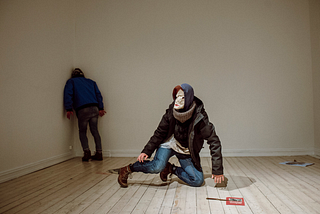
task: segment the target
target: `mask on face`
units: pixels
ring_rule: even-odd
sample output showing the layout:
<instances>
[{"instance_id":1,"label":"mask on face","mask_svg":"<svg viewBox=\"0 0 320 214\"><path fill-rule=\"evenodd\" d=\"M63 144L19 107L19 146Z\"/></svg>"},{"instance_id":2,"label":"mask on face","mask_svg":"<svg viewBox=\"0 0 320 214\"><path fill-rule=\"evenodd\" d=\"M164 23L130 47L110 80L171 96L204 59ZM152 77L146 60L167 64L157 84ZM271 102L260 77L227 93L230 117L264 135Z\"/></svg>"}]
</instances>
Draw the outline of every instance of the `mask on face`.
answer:
<instances>
[{"instance_id":1,"label":"mask on face","mask_svg":"<svg viewBox=\"0 0 320 214\"><path fill-rule=\"evenodd\" d=\"M179 106L175 106L174 104L174 109L178 109L183 112L189 110L189 109L192 104L194 100L194 93L193 89L189 84L185 83L184 84L178 85L174 88L172 93L172 97L176 105L177 103L178 105ZM183 105L179 105L178 101L180 102L180 100L177 101L176 100L178 96L177 95L180 90L182 91L179 93L183 93L183 97L184 97L183 101ZM179 108L180 107L182 108Z\"/></svg>"},{"instance_id":2,"label":"mask on face","mask_svg":"<svg viewBox=\"0 0 320 214\"><path fill-rule=\"evenodd\" d=\"M184 108L185 102L183 89L182 91L181 89L177 92L174 106L174 109L179 110Z\"/></svg>"}]
</instances>

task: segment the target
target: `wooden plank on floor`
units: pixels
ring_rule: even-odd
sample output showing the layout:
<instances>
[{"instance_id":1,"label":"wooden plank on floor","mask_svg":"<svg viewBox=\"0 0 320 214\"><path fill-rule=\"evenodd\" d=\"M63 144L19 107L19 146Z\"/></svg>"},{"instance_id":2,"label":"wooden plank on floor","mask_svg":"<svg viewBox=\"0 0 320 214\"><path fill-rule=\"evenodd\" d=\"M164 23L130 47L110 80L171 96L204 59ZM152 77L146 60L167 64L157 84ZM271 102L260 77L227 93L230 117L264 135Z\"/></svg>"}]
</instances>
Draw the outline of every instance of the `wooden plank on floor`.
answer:
<instances>
[{"instance_id":1,"label":"wooden plank on floor","mask_svg":"<svg viewBox=\"0 0 320 214\"><path fill-rule=\"evenodd\" d=\"M247 160L260 172L259 180L264 179L265 179L265 183L271 191L275 191L276 194L281 197L281 200L295 213L313 213L315 212L304 205L305 204L300 203L300 200L295 193L291 191L291 187L290 186L286 186L286 181L282 179L279 175L285 172L282 169L276 173L273 173L270 169L266 167L257 160L259 158L255 157L254 157ZM270 161L270 157L259 157L264 163Z\"/></svg>"},{"instance_id":2,"label":"wooden plank on floor","mask_svg":"<svg viewBox=\"0 0 320 214\"><path fill-rule=\"evenodd\" d=\"M237 176L234 176L231 168L229 166L228 168L228 163L226 159L224 159L225 167L224 166L224 171L225 175L228 180L227 187L225 188L217 188L217 190L221 199L225 199L228 197L237 197L244 198L239 188L234 180L235 179L237 179ZM224 203L223 201L222 206L224 210L224 213L228 214L237 213L253 213L248 205L243 206L227 205L225 201Z\"/></svg>"},{"instance_id":3,"label":"wooden plank on floor","mask_svg":"<svg viewBox=\"0 0 320 214\"><path fill-rule=\"evenodd\" d=\"M201 163L203 166L204 173L205 177L205 185L207 193L206 197L213 198L220 198L218 188L215 187L216 184L215 184L213 179L211 178L212 174L211 163L211 158L206 158L202 160ZM223 207L223 203L225 203L225 202L214 200L208 200L208 204L210 211L210 213L216 214L225 213Z\"/></svg>"},{"instance_id":4,"label":"wooden plank on floor","mask_svg":"<svg viewBox=\"0 0 320 214\"><path fill-rule=\"evenodd\" d=\"M135 173L133 179L129 179L129 188L120 188L117 179L118 175L108 173L108 169L119 168L134 162L137 158L107 158L100 162L93 162L82 163L81 158L76 158L0 184L0 213L48 213L53 214L72 213L76 214L85 213L152 213L238 213L319 213L320 207L320 159L309 156L281 156L277 157L230 157L224 158L225 176L229 179L227 188L216 188L214 182L211 178L211 158L200 158L206 182L200 187L190 187L174 176L167 182L162 182L157 174ZM221 201L208 201L205 197L224 198L229 196L245 198L246 206L233 206ZM284 165L278 163L293 160L307 162L313 162L314 166L302 167ZM179 165L177 158L172 158L170 162Z\"/></svg>"},{"instance_id":5,"label":"wooden plank on floor","mask_svg":"<svg viewBox=\"0 0 320 214\"><path fill-rule=\"evenodd\" d=\"M154 186L151 186L152 182L157 179L158 175L154 174L146 174L148 175L148 179L141 185L140 189L145 191L142 197L140 197L140 199L134 208L131 213L135 214L140 213L145 213L152 200L153 196L154 197L156 190L157 189L152 187Z\"/></svg>"},{"instance_id":6,"label":"wooden plank on floor","mask_svg":"<svg viewBox=\"0 0 320 214\"><path fill-rule=\"evenodd\" d=\"M174 200L174 204L172 208L172 212L170 213L177 214L184 213L185 208L186 204L186 198L187 186L185 184L179 183L178 182L178 186L177 184Z\"/></svg>"},{"instance_id":7,"label":"wooden plank on floor","mask_svg":"<svg viewBox=\"0 0 320 214\"><path fill-rule=\"evenodd\" d=\"M158 214L161 209L162 204L164 203L165 197L166 196L169 185L169 183L163 183L159 177L158 178L155 183L158 185L153 187L156 188L156 192L146 211L146 213L151 214ZM161 182L161 184L158 183Z\"/></svg>"},{"instance_id":8,"label":"wooden plank on floor","mask_svg":"<svg viewBox=\"0 0 320 214\"><path fill-rule=\"evenodd\" d=\"M137 194L136 194L141 186L141 182L145 181L148 177L148 176L142 173L133 173L134 181L132 181L128 182L129 186L130 187L124 188L123 188L119 186L119 190L114 194L113 199L116 202L112 203L108 202L108 201L99 208L95 213L125 213L121 211L126 207L126 206L132 198L137 196ZM122 196L123 191L125 191L125 192ZM136 181L137 183L133 182Z\"/></svg>"},{"instance_id":9,"label":"wooden plank on floor","mask_svg":"<svg viewBox=\"0 0 320 214\"><path fill-rule=\"evenodd\" d=\"M135 181L130 182L133 183L130 185L135 185L139 188L138 189L135 193L130 199L124 207L122 208L121 213L125 214L127 213L131 213L135 208L139 202L146 192L147 188L144 188L151 183L150 179L152 180L154 179L154 175L150 175L141 173L137 173L141 176L145 178L144 181L146 182L141 183L142 179L139 183Z\"/></svg>"},{"instance_id":10,"label":"wooden plank on floor","mask_svg":"<svg viewBox=\"0 0 320 214\"><path fill-rule=\"evenodd\" d=\"M76 214L80 213L92 204L100 197L110 189L114 186L118 184L117 181L117 175L113 174L108 176L107 176L100 182L96 185L91 188L81 195L79 195L76 199L71 202L70 202L55 212L53 212L57 214L70 213Z\"/></svg>"},{"instance_id":11,"label":"wooden plank on floor","mask_svg":"<svg viewBox=\"0 0 320 214\"><path fill-rule=\"evenodd\" d=\"M172 209L173 209L175 196L177 187L178 186L178 182L176 181L172 182L171 181L166 192L166 194L160 209L159 214L166 214L171 213Z\"/></svg>"},{"instance_id":12,"label":"wooden plank on floor","mask_svg":"<svg viewBox=\"0 0 320 214\"><path fill-rule=\"evenodd\" d=\"M86 205L85 209L82 209L81 213L85 213L90 214L94 213L98 210L100 209L101 211L103 205L110 200L111 200L114 194L121 194L125 191L123 191L121 189L125 188L121 188L117 181L118 175L113 173L112 177L114 180L110 186L105 192L101 192L99 191L98 197L94 197L97 199L91 202L93 203ZM112 165L107 168L110 169L119 168L127 165L135 161L136 158L115 158L117 163ZM122 191L121 193L116 193L121 190Z\"/></svg>"},{"instance_id":13,"label":"wooden plank on floor","mask_svg":"<svg viewBox=\"0 0 320 214\"><path fill-rule=\"evenodd\" d=\"M234 166L234 162L231 157L225 160L225 166L226 168L230 168L233 172L235 176L233 179L236 185L239 189L244 198L246 205L249 206L253 213L279 213L277 210L263 194L246 175L241 169L235 165Z\"/></svg>"},{"instance_id":14,"label":"wooden plank on floor","mask_svg":"<svg viewBox=\"0 0 320 214\"><path fill-rule=\"evenodd\" d=\"M285 186L291 190L295 194L299 193L299 194L302 198L301 197L301 202L312 205L307 207L312 207L315 212L319 212L317 211L320 210L320 206L316 200L317 200L318 191L314 191L314 188L312 188L308 189L308 184L304 181L305 177L298 176L297 175L290 170L298 171L302 170L304 168L302 167L296 167L284 165L278 163L277 157L273 157L272 161L268 161L262 164L270 169L271 172L276 172L273 174L278 174L278 177L282 179ZM282 170L282 173L278 173L277 172L281 169L286 169L286 170ZM260 159L259 161L261 163L262 163Z\"/></svg>"},{"instance_id":15,"label":"wooden plank on floor","mask_svg":"<svg viewBox=\"0 0 320 214\"><path fill-rule=\"evenodd\" d=\"M4 198L8 198L8 188L13 194L17 191L25 191L26 188L30 188L33 183L34 185L34 182L35 178L38 182L45 178L52 176L51 177L61 172L62 173L66 172L67 170L76 166L78 161L74 158L67 161L65 161L47 168L33 172L23 176L1 183L0 184L0 200L1 202Z\"/></svg>"},{"instance_id":16,"label":"wooden plank on floor","mask_svg":"<svg viewBox=\"0 0 320 214\"><path fill-rule=\"evenodd\" d=\"M23 210L40 200L49 196L55 193L55 192L67 187L73 183L73 179L75 180L79 179L83 177L82 172L78 173L74 173L76 174L70 178L67 178L63 177L60 179L57 178L57 182L53 182L51 185L47 186L44 188L40 188L38 191L34 192L34 190L29 191L32 193L27 193L26 196L18 200L14 200L14 202L7 205L7 206L0 208L0 212L3 212L4 209L9 210L11 211L9 212L17 212L21 210ZM33 183L37 183L36 181Z\"/></svg>"},{"instance_id":17,"label":"wooden plank on floor","mask_svg":"<svg viewBox=\"0 0 320 214\"><path fill-rule=\"evenodd\" d=\"M282 173L278 173L279 170L283 168L284 167L293 167L291 166L283 166L278 163L278 161L274 160L277 158L274 158L272 162L270 161L262 161L263 159L256 158L255 160L262 165L263 165L269 169L270 173L277 175L277 177L282 183L283 187L286 187L285 190L289 191L293 194L299 194L301 204L308 204L308 212L311 213L317 213L320 209L320 205L316 200L318 197L317 191L315 192L314 193L313 188L307 189L306 183L302 180L305 179L300 177L295 177L292 173L284 170L280 170L282 171ZM297 170L302 168L296 167L294 169L296 169Z\"/></svg>"},{"instance_id":18,"label":"wooden plank on floor","mask_svg":"<svg viewBox=\"0 0 320 214\"><path fill-rule=\"evenodd\" d=\"M8 205L7 201L13 202L21 199L40 190L45 189L50 185L60 182L65 177L66 173L75 173L77 169L81 168L80 163L75 162L75 160L71 160L70 163L61 163L61 165L55 165L46 169L35 172L21 177L14 180L5 182L0 186L6 186L2 188L2 192L0 195L0 207ZM36 180L38 182L33 182Z\"/></svg>"},{"instance_id":19,"label":"wooden plank on floor","mask_svg":"<svg viewBox=\"0 0 320 214\"><path fill-rule=\"evenodd\" d=\"M104 183L103 182L104 180L108 180L110 179L106 179L112 174L108 173L101 173L101 171L103 171L110 165L108 164L112 164L112 159L107 159L102 162L95 162L95 161L90 163L91 167L91 174L97 176L97 180L93 180L87 184L83 184L81 188L80 189L65 197L60 197L61 200L45 210L40 213L44 214L46 213L51 214L56 212L61 213L63 213L63 208L65 209L66 207L71 206L78 201L90 194L94 191L95 191L97 187L101 187ZM89 171L84 171L85 174Z\"/></svg>"},{"instance_id":20,"label":"wooden plank on floor","mask_svg":"<svg viewBox=\"0 0 320 214\"><path fill-rule=\"evenodd\" d=\"M252 165L248 162L248 158L235 158L234 157L233 162L237 167L241 167L242 171L251 179L249 180L253 180L254 184L266 197L276 208L280 213L293 213L293 211L289 208L291 207L295 207L296 205L291 203L287 205L283 200L286 196L277 188L272 185L270 185L269 181L263 176L260 175L259 172L256 167Z\"/></svg>"},{"instance_id":21,"label":"wooden plank on floor","mask_svg":"<svg viewBox=\"0 0 320 214\"><path fill-rule=\"evenodd\" d=\"M65 199L67 203L71 201L72 199L80 194L82 194L90 187L97 182L99 182L105 177L99 174L86 174L75 180L70 183L63 188L61 188L54 192L54 194L47 195L47 197L41 199L32 204L26 208L16 213L45 213L43 212L53 206L55 208L56 205L59 209L61 200L63 205ZM53 211L48 213L51 213L55 211L56 210L51 210Z\"/></svg>"}]
</instances>

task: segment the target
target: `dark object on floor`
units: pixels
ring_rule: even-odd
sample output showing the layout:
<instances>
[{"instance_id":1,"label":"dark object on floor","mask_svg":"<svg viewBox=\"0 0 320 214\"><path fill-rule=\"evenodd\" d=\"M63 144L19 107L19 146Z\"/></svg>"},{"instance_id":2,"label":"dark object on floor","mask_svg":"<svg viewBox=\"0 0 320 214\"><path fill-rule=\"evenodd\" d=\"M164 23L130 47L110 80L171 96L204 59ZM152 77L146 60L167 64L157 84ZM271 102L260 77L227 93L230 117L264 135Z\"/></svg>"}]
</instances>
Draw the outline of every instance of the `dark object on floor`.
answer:
<instances>
[{"instance_id":1,"label":"dark object on floor","mask_svg":"<svg viewBox=\"0 0 320 214\"><path fill-rule=\"evenodd\" d=\"M91 151L89 150L85 150L84 152L84 156L82 157L82 161L84 161L88 162L89 160L90 158L91 160Z\"/></svg>"},{"instance_id":2,"label":"dark object on floor","mask_svg":"<svg viewBox=\"0 0 320 214\"><path fill-rule=\"evenodd\" d=\"M227 199L213 198L205 198L208 200L215 200L222 201L226 201L226 205L240 205L244 206L245 205L244 200L243 198L229 197L225 198Z\"/></svg>"},{"instance_id":3,"label":"dark object on floor","mask_svg":"<svg viewBox=\"0 0 320 214\"><path fill-rule=\"evenodd\" d=\"M102 152L96 152L94 156L90 157L93 159L91 160L95 160L102 161L103 159Z\"/></svg>"},{"instance_id":4,"label":"dark object on floor","mask_svg":"<svg viewBox=\"0 0 320 214\"><path fill-rule=\"evenodd\" d=\"M281 164L288 165L297 166L301 166L306 167L312 165L314 165L314 163L311 163L299 162L295 160L293 161L288 161L279 163Z\"/></svg>"},{"instance_id":5,"label":"dark object on floor","mask_svg":"<svg viewBox=\"0 0 320 214\"><path fill-rule=\"evenodd\" d=\"M162 172L161 170L160 177L163 182L166 182L167 180L167 178L169 174L172 175L173 173L173 165L171 163L167 162L167 164L164 170Z\"/></svg>"},{"instance_id":6,"label":"dark object on floor","mask_svg":"<svg viewBox=\"0 0 320 214\"><path fill-rule=\"evenodd\" d=\"M128 177L128 175L132 173L131 168L130 170L130 165L120 168L118 179L118 183L119 183L121 187L125 188L128 187L127 181Z\"/></svg>"},{"instance_id":7,"label":"dark object on floor","mask_svg":"<svg viewBox=\"0 0 320 214\"><path fill-rule=\"evenodd\" d=\"M228 179L225 175L224 177L224 181L223 181L220 183L216 183L215 187L220 188L227 187Z\"/></svg>"}]
</instances>

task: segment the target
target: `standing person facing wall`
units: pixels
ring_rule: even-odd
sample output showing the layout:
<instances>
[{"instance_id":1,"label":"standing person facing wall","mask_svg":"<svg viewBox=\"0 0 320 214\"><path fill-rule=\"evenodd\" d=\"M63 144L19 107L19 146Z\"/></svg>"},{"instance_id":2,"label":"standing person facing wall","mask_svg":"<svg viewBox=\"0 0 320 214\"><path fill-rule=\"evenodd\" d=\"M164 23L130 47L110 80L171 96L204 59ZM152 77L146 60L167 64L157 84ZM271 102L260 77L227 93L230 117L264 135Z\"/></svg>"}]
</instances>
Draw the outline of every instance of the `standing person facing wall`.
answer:
<instances>
[{"instance_id":1,"label":"standing person facing wall","mask_svg":"<svg viewBox=\"0 0 320 214\"><path fill-rule=\"evenodd\" d=\"M105 115L106 111L104 111L103 99L99 89L95 81L85 78L84 74L80 68L75 68L72 73L71 77L66 83L64 90L64 105L67 112L67 117L69 120L73 113L72 109L74 109L78 118L79 136L84 153L82 161L89 161L89 159L98 160L103 160L102 150L101 139L98 129L98 117ZM91 157L91 152L88 144L87 131L87 127L89 123L90 130L94 138L96 149L95 155Z\"/></svg>"},{"instance_id":2,"label":"standing person facing wall","mask_svg":"<svg viewBox=\"0 0 320 214\"><path fill-rule=\"evenodd\" d=\"M119 170L118 182L121 187L128 187L127 181L128 175L133 172L156 173L160 173L160 177L162 181L167 181L168 174L174 174L180 179L189 185L197 187L202 185L204 181L203 171L201 166L199 153L203 146L205 140L207 140L212 158L212 177L216 183L220 183L224 180L221 149L221 144L219 138L216 134L213 124L209 122L208 116L204 108L204 104L199 98L195 97L193 89L190 85L185 83L181 85L176 86L173 91L173 102L166 111L153 135L143 149L136 162L127 166L123 167ZM176 166L168 162L170 157L174 155L178 158L181 167ZM155 158L151 161L147 160L156 149Z\"/></svg>"}]
</instances>

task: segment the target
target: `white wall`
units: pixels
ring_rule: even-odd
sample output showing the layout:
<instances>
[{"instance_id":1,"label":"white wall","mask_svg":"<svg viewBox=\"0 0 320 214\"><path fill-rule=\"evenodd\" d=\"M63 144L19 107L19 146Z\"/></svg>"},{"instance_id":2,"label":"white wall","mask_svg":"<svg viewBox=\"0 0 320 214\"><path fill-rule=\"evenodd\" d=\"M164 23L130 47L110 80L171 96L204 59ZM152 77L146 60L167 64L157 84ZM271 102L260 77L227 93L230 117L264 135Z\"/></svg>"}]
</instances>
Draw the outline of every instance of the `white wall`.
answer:
<instances>
[{"instance_id":1,"label":"white wall","mask_svg":"<svg viewBox=\"0 0 320 214\"><path fill-rule=\"evenodd\" d=\"M95 80L103 93L107 115L101 118L99 126L105 155L118 156L137 156L152 135L171 99L173 86L186 82L194 87L196 96L201 98L222 142L224 156L238 155L273 155L312 154L320 149L319 124L319 51L319 14L315 6L319 7L319 2L315 0L247 0L243 1L225 0L174 0L153 1L137 0L0 0L0 87L1 111L0 124L1 148L0 182L67 159L73 155L68 146L75 144L75 155L82 155L75 120L66 120L63 105L63 89L73 67L82 67L87 77ZM93 151L93 140L90 136L90 143ZM203 155L209 155L206 148Z\"/></svg>"},{"instance_id":2,"label":"white wall","mask_svg":"<svg viewBox=\"0 0 320 214\"><path fill-rule=\"evenodd\" d=\"M153 1L137 0L133 1L125 0L110 1L102 0L76 0L76 45L75 64L83 69L90 78L96 80L104 96L108 115L101 119L100 126L104 152L112 156L137 156L154 131L171 99L171 92L176 85L186 82L194 87L196 95L201 98L222 142L224 155L266 155L311 154L314 150L314 130L312 72L310 34L309 5L308 0L255 0L237 1L231 0L215 1L199 0Z\"/></svg>"},{"instance_id":3,"label":"white wall","mask_svg":"<svg viewBox=\"0 0 320 214\"><path fill-rule=\"evenodd\" d=\"M315 154L320 155L320 59L320 5L320 1L318 0L310 0L310 18L311 30L312 64L313 77L314 93L314 109L315 127L314 125L315 133Z\"/></svg>"},{"instance_id":4,"label":"white wall","mask_svg":"<svg viewBox=\"0 0 320 214\"><path fill-rule=\"evenodd\" d=\"M67 121L64 114L63 103L63 89L65 82L70 76L73 65L75 25L74 12L74 0L0 0L0 97L1 102L0 109L1 114L0 119L0 152L0 182L53 164L72 157L69 145L73 145L73 121Z\"/></svg>"}]
</instances>

